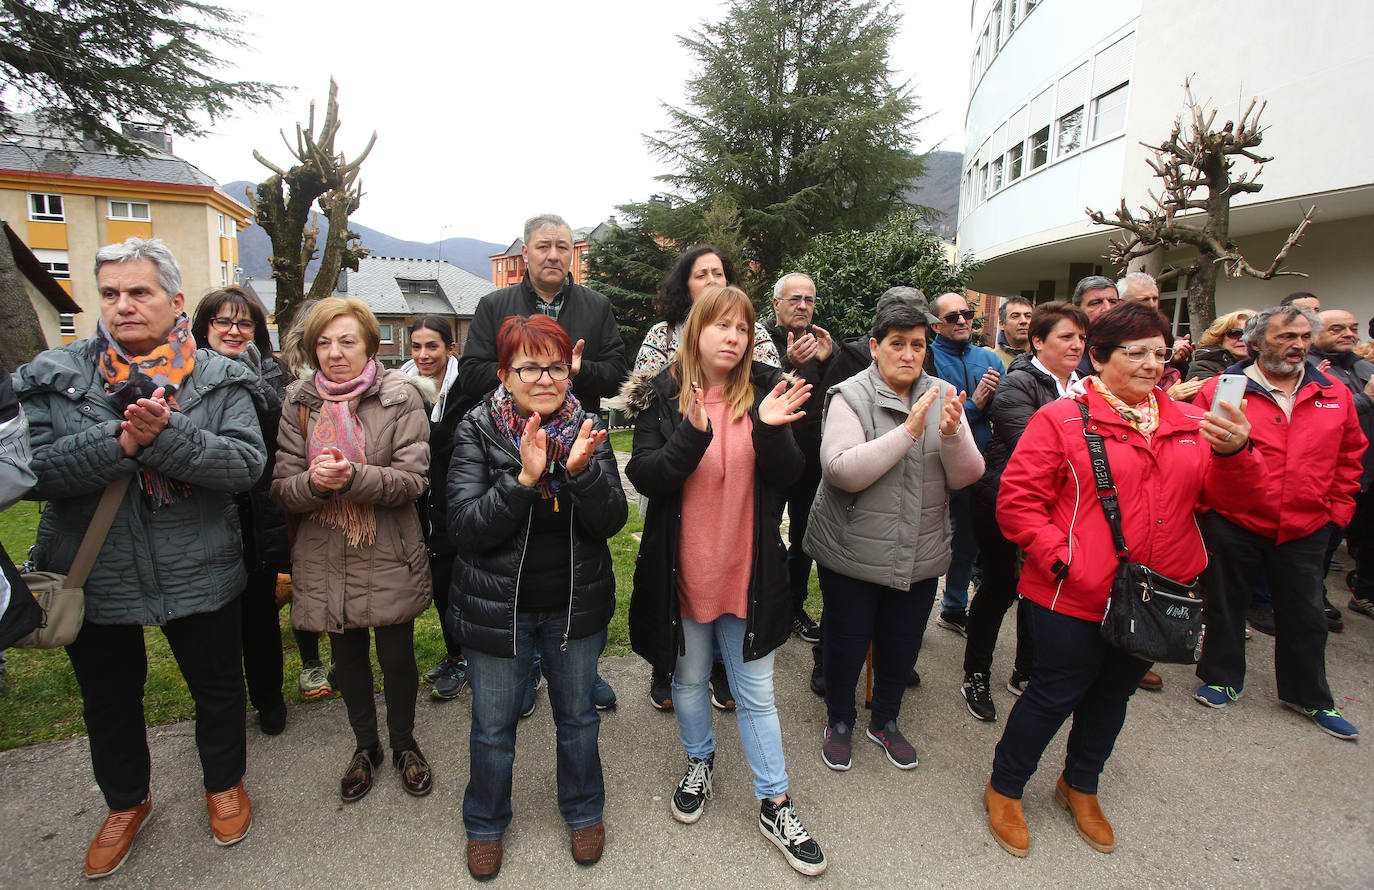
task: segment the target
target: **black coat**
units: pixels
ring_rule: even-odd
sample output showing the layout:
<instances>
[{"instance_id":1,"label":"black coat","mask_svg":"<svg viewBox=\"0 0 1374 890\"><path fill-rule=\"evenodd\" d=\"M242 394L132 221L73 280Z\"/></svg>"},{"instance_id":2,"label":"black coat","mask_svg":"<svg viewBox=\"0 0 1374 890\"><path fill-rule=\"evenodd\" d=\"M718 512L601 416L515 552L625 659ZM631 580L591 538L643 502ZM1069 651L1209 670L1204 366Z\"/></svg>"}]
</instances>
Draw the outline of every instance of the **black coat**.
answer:
<instances>
[{"instance_id":1,"label":"black coat","mask_svg":"<svg viewBox=\"0 0 1374 890\"><path fill-rule=\"evenodd\" d=\"M514 657L518 582L530 529L530 516L539 492L516 481L522 466L518 452L494 426L486 400L464 415L453 436L453 457L448 470L448 532L456 553L447 619L464 647L500 657ZM565 639L583 639L604 630L615 610L615 578L607 540L624 526L628 509L609 439L597 448L586 470L570 479L562 468L556 470L562 482L558 499L570 512L572 575ZM604 428L597 419L594 428Z\"/></svg>"},{"instance_id":2,"label":"black coat","mask_svg":"<svg viewBox=\"0 0 1374 890\"><path fill-rule=\"evenodd\" d=\"M1222 373L1229 367L1239 361L1219 345L1201 346L1195 351L1185 376L1186 380L1201 379L1209 379Z\"/></svg>"},{"instance_id":3,"label":"black coat","mask_svg":"<svg viewBox=\"0 0 1374 890\"><path fill-rule=\"evenodd\" d=\"M682 487L705 453L712 439L712 431L700 432L677 411L678 388L670 366L651 380L633 375L627 387L627 411L636 412L633 452L625 471L637 489L650 500L638 556L629 613L631 647L658 671L671 671L684 648L676 579L681 523ZM783 491L802 474L805 459L788 426L773 427L758 421L758 404L783 377L779 368L753 363L752 439L755 453L753 560L749 585L743 656L746 661L761 658L785 643L791 631L793 610L784 548L779 534Z\"/></svg>"},{"instance_id":4,"label":"black coat","mask_svg":"<svg viewBox=\"0 0 1374 890\"><path fill-rule=\"evenodd\" d=\"M825 398L825 388L823 384L831 364L835 360L841 344L832 341L832 355L824 360L814 359L799 368L794 367L787 356L788 330L776 323L769 323L766 328L777 349L784 371L791 373L813 386L810 396L804 407L805 417L790 425L794 436L806 459L804 477L819 480L821 476L819 454ZM814 334L814 327L808 326L807 332Z\"/></svg>"},{"instance_id":5,"label":"black coat","mask_svg":"<svg viewBox=\"0 0 1374 890\"><path fill-rule=\"evenodd\" d=\"M278 429L282 418L282 402L289 375L273 357L262 358L254 394L255 409L266 447L267 458L262 475L250 490L235 496L244 543L245 565L250 572L273 570L282 573L291 573L291 560L286 519L280 508L270 499L269 492L276 458ZM291 422L298 423L298 417L292 416Z\"/></svg>"},{"instance_id":6,"label":"black coat","mask_svg":"<svg viewBox=\"0 0 1374 890\"><path fill-rule=\"evenodd\" d=\"M1016 357L1007 373L1001 380L987 411L991 424L991 436L984 452L985 473L973 486L975 496L984 503L995 504L1002 473L1028 423L1037 410L1059 398L1058 386L1051 376L1033 365L1029 354L1021 354Z\"/></svg>"}]
</instances>

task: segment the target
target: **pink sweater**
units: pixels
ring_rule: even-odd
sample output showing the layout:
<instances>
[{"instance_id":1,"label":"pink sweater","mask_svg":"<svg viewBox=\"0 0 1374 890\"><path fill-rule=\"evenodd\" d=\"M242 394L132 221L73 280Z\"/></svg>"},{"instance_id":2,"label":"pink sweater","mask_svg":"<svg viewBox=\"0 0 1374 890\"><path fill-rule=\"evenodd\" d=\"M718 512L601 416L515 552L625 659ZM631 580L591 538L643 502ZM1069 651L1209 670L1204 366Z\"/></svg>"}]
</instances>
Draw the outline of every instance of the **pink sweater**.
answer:
<instances>
[{"instance_id":1,"label":"pink sweater","mask_svg":"<svg viewBox=\"0 0 1374 890\"><path fill-rule=\"evenodd\" d=\"M721 386L706 391L704 403L713 435L705 454L683 486L682 515L679 548L678 592L682 615L700 623L709 623L725 613L747 619L748 588L752 564L755 455L752 440L752 421L748 415L732 423Z\"/></svg>"}]
</instances>

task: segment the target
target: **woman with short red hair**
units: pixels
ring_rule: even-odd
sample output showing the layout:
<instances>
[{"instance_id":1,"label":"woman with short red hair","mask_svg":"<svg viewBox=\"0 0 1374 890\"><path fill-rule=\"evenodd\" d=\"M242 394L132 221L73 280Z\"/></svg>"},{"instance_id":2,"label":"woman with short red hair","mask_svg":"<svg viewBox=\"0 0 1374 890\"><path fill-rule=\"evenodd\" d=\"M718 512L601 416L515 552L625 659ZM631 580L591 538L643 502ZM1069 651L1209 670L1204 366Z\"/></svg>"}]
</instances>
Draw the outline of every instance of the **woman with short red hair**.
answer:
<instances>
[{"instance_id":1,"label":"woman with short red hair","mask_svg":"<svg viewBox=\"0 0 1374 890\"><path fill-rule=\"evenodd\" d=\"M598 659L615 603L615 582L607 540L626 523L627 509L615 458L599 419L585 412L570 389L573 348L567 333L551 317L536 315L507 317L496 336L499 387L462 419L456 429L448 480L448 526L456 551L449 616L467 657L473 704L470 738L470 778L463 805L469 871L479 880L496 876L502 860L502 837L512 818L511 795L515 739L526 682L536 652L541 658L557 733L557 805L569 829L572 857L586 866L600 859L605 835L602 817L605 794L598 744L600 718L591 700Z\"/></svg>"}]
</instances>

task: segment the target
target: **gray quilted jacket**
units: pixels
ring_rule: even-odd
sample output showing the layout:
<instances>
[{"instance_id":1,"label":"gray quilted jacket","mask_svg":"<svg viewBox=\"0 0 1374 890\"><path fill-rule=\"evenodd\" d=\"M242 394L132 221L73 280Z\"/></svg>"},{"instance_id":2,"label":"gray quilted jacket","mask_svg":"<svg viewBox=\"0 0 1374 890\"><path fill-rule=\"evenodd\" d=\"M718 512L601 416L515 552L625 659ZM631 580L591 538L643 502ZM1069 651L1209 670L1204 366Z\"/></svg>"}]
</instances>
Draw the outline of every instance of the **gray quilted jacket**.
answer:
<instances>
[{"instance_id":1,"label":"gray quilted jacket","mask_svg":"<svg viewBox=\"0 0 1374 890\"><path fill-rule=\"evenodd\" d=\"M176 398L180 409L172 413L167 428L134 458L125 457L117 441L120 417L106 399L85 339L42 353L15 374L15 387L29 421L37 497L50 501L40 520L35 558L39 569L66 573L107 483L147 467L192 487L190 496L154 512L135 481L127 491L86 586L86 619L101 624L158 625L175 618L217 610L241 592L246 582L235 493L248 490L261 473L267 459L255 412L249 371L207 349L197 350L195 368Z\"/></svg>"}]
</instances>

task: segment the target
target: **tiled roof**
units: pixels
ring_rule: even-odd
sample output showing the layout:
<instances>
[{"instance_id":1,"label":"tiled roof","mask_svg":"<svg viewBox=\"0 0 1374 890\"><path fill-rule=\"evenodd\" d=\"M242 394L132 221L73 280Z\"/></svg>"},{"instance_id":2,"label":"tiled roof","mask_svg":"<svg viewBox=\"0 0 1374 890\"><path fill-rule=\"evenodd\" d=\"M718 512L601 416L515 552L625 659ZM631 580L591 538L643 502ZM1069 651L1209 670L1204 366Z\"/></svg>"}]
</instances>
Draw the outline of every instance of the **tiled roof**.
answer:
<instances>
[{"instance_id":1,"label":"tiled roof","mask_svg":"<svg viewBox=\"0 0 1374 890\"><path fill-rule=\"evenodd\" d=\"M481 297L495 288L491 282L445 261L382 257L362 258L357 272L348 272L346 282L347 292L336 290L336 295L361 298L379 315L453 314L459 317L471 317ZM439 294L404 294L398 281L433 281L438 283Z\"/></svg>"},{"instance_id":2,"label":"tiled roof","mask_svg":"<svg viewBox=\"0 0 1374 890\"><path fill-rule=\"evenodd\" d=\"M263 305L266 315L271 316L275 313L276 289L277 281L272 278L263 279L250 277L243 280L243 285L255 295Z\"/></svg>"}]
</instances>

